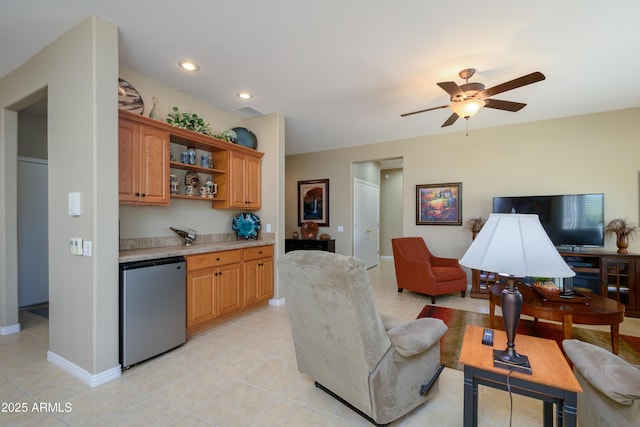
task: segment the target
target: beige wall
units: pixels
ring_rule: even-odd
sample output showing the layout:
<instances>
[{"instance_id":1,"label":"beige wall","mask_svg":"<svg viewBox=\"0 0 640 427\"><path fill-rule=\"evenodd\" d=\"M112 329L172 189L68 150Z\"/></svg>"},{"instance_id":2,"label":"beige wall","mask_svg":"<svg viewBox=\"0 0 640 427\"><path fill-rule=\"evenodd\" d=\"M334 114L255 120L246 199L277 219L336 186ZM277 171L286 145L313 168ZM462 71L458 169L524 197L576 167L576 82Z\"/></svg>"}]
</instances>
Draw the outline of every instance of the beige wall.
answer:
<instances>
[{"instance_id":1,"label":"beige wall","mask_svg":"<svg viewBox=\"0 0 640 427\"><path fill-rule=\"evenodd\" d=\"M286 213L285 226L288 234L297 227L296 188L298 180L329 178L331 182L331 231L325 231L337 237L336 251L345 254L352 254L352 201L351 163L399 157L404 158L403 201L403 235L424 237L435 254L461 258L471 242L471 234L466 228L455 226L415 226L415 186L419 184L462 182L462 207L463 225L469 218L489 215L492 208L492 197L497 196L603 192L605 196L605 221L618 217L627 217L637 224L639 217L639 196L640 146L635 125L640 119L640 108L631 109L487 129L474 130L471 120L469 136L463 132L386 142L339 150L331 150L286 157ZM640 252L640 238L630 243L629 251ZM606 250L615 250L614 240L606 239ZM345 225L344 233L336 233L335 228L338 224Z\"/></svg>"},{"instance_id":2,"label":"beige wall","mask_svg":"<svg viewBox=\"0 0 640 427\"><path fill-rule=\"evenodd\" d=\"M49 281L50 287L49 356L60 358L83 379L91 381L94 374L115 370L118 365L118 317L117 138L117 95L113 83L117 78L118 52L117 27L99 18L91 17L52 43L0 81L0 206L0 313L0 327L9 329L18 324L17 299L16 211L17 111L48 95L48 122L47 126L49 177ZM72 236L93 240L93 257L78 257L70 254L68 242ZM82 197L82 215L74 218L67 215L68 192L80 192Z\"/></svg>"}]
</instances>

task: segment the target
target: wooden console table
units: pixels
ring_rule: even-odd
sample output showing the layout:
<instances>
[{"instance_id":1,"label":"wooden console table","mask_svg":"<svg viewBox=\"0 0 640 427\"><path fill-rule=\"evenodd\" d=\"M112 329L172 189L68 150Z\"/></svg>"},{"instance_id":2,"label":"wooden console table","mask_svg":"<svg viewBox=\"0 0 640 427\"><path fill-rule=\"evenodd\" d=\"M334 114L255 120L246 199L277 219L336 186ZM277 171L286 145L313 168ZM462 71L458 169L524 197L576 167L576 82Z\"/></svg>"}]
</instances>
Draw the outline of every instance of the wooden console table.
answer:
<instances>
[{"instance_id":1,"label":"wooden console table","mask_svg":"<svg viewBox=\"0 0 640 427\"><path fill-rule=\"evenodd\" d=\"M493 366L493 349L506 349L506 334L502 331L494 331L494 347L481 344L483 328L467 324L459 360L464 366L464 426L477 426L478 398L478 386L482 385L519 394L538 399L543 401L543 426L548 427L553 426L553 405L556 405L557 426L575 427L577 423L577 395L582 389L555 341L522 335L517 336L516 349L520 353L528 356L531 364L532 374L512 372Z\"/></svg>"},{"instance_id":2,"label":"wooden console table","mask_svg":"<svg viewBox=\"0 0 640 427\"><path fill-rule=\"evenodd\" d=\"M546 301L532 289L525 285L517 286L523 297L522 314L534 317L536 323L540 319L562 322L564 339L571 339L573 323L595 325L610 325L612 350L614 354L618 354L619 344L619 325L624 319L625 307L616 301L596 294L590 294L589 304L581 303ZM501 295L504 285L494 285L491 287L489 312L490 318L490 328L494 327L496 305L501 306Z\"/></svg>"}]
</instances>

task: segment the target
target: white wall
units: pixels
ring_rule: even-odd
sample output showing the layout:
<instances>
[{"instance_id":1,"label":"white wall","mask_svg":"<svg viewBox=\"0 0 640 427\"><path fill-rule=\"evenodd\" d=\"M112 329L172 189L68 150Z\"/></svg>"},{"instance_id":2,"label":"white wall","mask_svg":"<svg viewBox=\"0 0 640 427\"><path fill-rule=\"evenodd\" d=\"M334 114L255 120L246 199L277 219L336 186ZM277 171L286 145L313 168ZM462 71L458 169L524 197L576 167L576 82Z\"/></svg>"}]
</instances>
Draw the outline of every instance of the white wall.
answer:
<instances>
[{"instance_id":1,"label":"white wall","mask_svg":"<svg viewBox=\"0 0 640 427\"><path fill-rule=\"evenodd\" d=\"M561 194L566 193L605 193L605 222L617 217L626 217L637 224L639 219L639 171L640 145L637 140L636 124L640 119L640 108L623 110L481 130L470 130L467 137L464 132L386 142L345 149L286 156L286 228L288 233L297 227L297 180L329 178L331 182L331 228L338 224L345 225L345 232L337 235L336 252L352 255L352 186L332 184L336 182L350 182L351 163L398 157L404 158L404 173L402 203L404 236L422 236L436 255L461 258L471 242L471 232L461 226L415 226L415 189L418 184L462 182L462 209L463 225L469 218L490 215L493 196ZM630 252L640 252L640 238L630 243ZM616 250L614 239L606 239L606 250Z\"/></svg>"}]
</instances>

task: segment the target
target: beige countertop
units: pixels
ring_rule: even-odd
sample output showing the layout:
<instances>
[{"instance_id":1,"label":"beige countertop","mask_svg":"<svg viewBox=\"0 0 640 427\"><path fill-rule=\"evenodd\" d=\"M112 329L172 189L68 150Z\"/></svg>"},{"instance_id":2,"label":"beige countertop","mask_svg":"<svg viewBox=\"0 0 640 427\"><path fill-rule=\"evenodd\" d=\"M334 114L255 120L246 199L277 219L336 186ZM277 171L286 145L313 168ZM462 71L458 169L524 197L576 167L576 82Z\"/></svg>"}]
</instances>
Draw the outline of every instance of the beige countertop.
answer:
<instances>
[{"instance_id":1,"label":"beige countertop","mask_svg":"<svg viewBox=\"0 0 640 427\"><path fill-rule=\"evenodd\" d=\"M119 263L147 260L176 256L183 256L203 253L237 249L275 244L269 240L239 240L237 241L228 241L205 243L195 243L189 246L182 245L141 249L119 251Z\"/></svg>"}]
</instances>

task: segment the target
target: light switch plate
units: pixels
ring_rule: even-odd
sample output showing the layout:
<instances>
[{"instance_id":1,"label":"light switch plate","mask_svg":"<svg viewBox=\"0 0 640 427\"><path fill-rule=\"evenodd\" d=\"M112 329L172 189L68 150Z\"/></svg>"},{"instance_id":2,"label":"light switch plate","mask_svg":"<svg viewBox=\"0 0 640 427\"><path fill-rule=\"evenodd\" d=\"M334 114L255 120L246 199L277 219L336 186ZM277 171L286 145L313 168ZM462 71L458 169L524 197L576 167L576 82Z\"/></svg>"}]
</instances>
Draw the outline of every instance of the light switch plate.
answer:
<instances>
[{"instance_id":1,"label":"light switch plate","mask_svg":"<svg viewBox=\"0 0 640 427\"><path fill-rule=\"evenodd\" d=\"M68 216L81 216L81 200L79 192L69 192L68 195Z\"/></svg>"}]
</instances>

